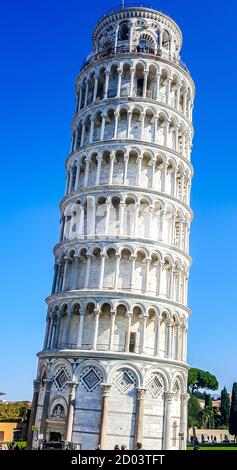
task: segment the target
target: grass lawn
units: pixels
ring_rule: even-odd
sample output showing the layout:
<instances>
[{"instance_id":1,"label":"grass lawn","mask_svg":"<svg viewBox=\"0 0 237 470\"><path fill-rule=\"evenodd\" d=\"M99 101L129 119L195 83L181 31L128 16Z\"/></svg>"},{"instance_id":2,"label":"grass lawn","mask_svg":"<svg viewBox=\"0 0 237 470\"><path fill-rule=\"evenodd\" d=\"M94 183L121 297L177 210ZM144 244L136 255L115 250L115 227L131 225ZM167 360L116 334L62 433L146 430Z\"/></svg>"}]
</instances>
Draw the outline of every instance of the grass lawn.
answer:
<instances>
[{"instance_id":1,"label":"grass lawn","mask_svg":"<svg viewBox=\"0 0 237 470\"><path fill-rule=\"evenodd\" d=\"M205 446L207 447L203 446L200 446L199 449L202 450L229 450L227 451L231 450L232 452L232 450L237 451L237 445L236 447L232 446ZM187 450L193 450L193 447L188 447Z\"/></svg>"}]
</instances>

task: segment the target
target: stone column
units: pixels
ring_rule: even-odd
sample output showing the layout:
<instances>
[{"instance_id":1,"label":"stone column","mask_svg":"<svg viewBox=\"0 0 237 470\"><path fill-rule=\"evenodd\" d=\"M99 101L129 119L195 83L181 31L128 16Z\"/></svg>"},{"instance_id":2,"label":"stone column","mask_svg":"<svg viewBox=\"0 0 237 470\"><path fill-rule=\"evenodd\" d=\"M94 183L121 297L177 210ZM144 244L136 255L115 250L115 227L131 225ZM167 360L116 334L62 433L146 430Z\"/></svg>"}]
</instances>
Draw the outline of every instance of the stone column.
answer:
<instances>
[{"instance_id":1,"label":"stone column","mask_svg":"<svg viewBox=\"0 0 237 470\"><path fill-rule=\"evenodd\" d=\"M143 320L142 331L142 338L141 353L144 353L145 351L146 335L146 329L147 325L148 315L145 315L142 320Z\"/></svg>"},{"instance_id":2,"label":"stone column","mask_svg":"<svg viewBox=\"0 0 237 470\"><path fill-rule=\"evenodd\" d=\"M130 258L131 262L131 274L130 285L130 289L134 289L134 280L135 268L135 264L136 258L135 256L131 256Z\"/></svg>"},{"instance_id":3,"label":"stone column","mask_svg":"<svg viewBox=\"0 0 237 470\"><path fill-rule=\"evenodd\" d=\"M93 104L96 100L98 85L98 77L96 74L95 79L94 85L93 100Z\"/></svg>"},{"instance_id":4,"label":"stone column","mask_svg":"<svg viewBox=\"0 0 237 470\"><path fill-rule=\"evenodd\" d=\"M85 173L84 180L84 187L87 187L88 183L89 169L89 167L90 161L88 157L85 159L86 163Z\"/></svg>"},{"instance_id":5,"label":"stone column","mask_svg":"<svg viewBox=\"0 0 237 470\"><path fill-rule=\"evenodd\" d=\"M32 427L35 423L36 414L37 410L38 398L40 387L40 380L34 380L33 383L33 390L34 388L32 403L30 417L28 430L27 441L27 449L31 451L32 445L33 432Z\"/></svg>"},{"instance_id":6,"label":"stone column","mask_svg":"<svg viewBox=\"0 0 237 470\"><path fill-rule=\"evenodd\" d=\"M144 71L144 75L143 90L143 98L146 98L147 92L147 83L148 75L148 71Z\"/></svg>"},{"instance_id":7,"label":"stone column","mask_svg":"<svg viewBox=\"0 0 237 470\"><path fill-rule=\"evenodd\" d=\"M70 382L68 382L69 389L69 393L68 412L66 425L65 436L65 441L70 442L72 442L73 420L74 421L75 401L76 392L76 388L78 384L79 383L74 380Z\"/></svg>"},{"instance_id":8,"label":"stone column","mask_svg":"<svg viewBox=\"0 0 237 470\"><path fill-rule=\"evenodd\" d=\"M105 86L104 99L107 99L108 95L108 91L109 79L110 75L109 71L106 71L105 74L106 75Z\"/></svg>"},{"instance_id":9,"label":"stone column","mask_svg":"<svg viewBox=\"0 0 237 470\"><path fill-rule=\"evenodd\" d=\"M141 115L141 137L140 137L143 142L144 139L144 132L145 116L145 112L142 112Z\"/></svg>"},{"instance_id":10,"label":"stone column","mask_svg":"<svg viewBox=\"0 0 237 470\"><path fill-rule=\"evenodd\" d=\"M180 450L185 450L186 448L187 437L188 429L188 418L187 413L188 411L187 407L189 398L190 398L189 394L182 394L180 398L181 402L180 419L180 434L182 434L180 437Z\"/></svg>"},{"instance_id":11,"label":"stone column","mask_svg":"<svg viewBox=\"0 0 237 470\"><path fill-rule=\"evenodd\" d=\"M170 358L171 356L172 339L172 322L170 321L168 321L167 328L168 328L167 333L167 358Z\"/></svg>"},{"instance_id":12,"label":"stone column","mask_svg":"<svg viewBox=\"0 0 237 470\"><path fill-rule=\"evenodd\" d=\"M95 185L99 185L100 183L100 177L101 169L102 157L103 156L99 155L96 157L97 161L97 167L96 178Z\"/></svg>"},{"instance_id":13,"label":"stone column","mask_svg":"<svg viewBox=\"0 0 237 470\"><path fill-rule=\"evenodd\" d=\"M70 347L69 342L71 330L71 321L73 313L73 309L72 306L69 306L68 310L67 321L65 336L65 345L66 347Z\"/></svg>"},{"instance_id":14,"label":"stone column","mask_svg":"<svg viewBox=\"0 0 237 470\"><path fill-rule=\"evenodd\" d=\"M117 92L116 96L117 98L120 97L121 90L121 86L122 70L120 69L118 69L118 77L117 88Z\"/></svg>"},{"instance_id":15,"label":"stone column","mask_svg":"<svg viewBox=\"0 0 237 470\"><path fill-rule=\"evenodd\" d=\"M144 401L145 395L147 388L137 387L137 392L136 413L135 433L134 440L134 449L136 449L136 446L138 442L142 443L143 439L143 429L144 409Z\"/></svg>"},{"instance_id":16,"label":"stone column","mask_svg":"<svg viewBox=\"0 0 237 470\"><path fill-rule=\"evenodd\" d=\"M109 347L109 351L112 351L113 349L113 343L114 329L115 325L116 313L115 311L111 310L111 321L110 330Z\"/></svg>"},{"instance_id":17,"label":"stone column","mask_svg":"<svg viewBox=\"0 0 237 470\"><path fill-rule=\"evenodd\" d=\"M122 202L120 202L119 207L119 234L120 236L123 235L123 224L124 214L125 204Z\"/></svg>"},{"instance_id":18,"label":"stone column","mask_svg":"<svg viewBox=\"0 0 237 470\"><path fill-rule=\"evenodd\" d=\"M102 393L102 402L101 411L100 432L100 440L99 438L100 446L101 450L105 450L106 448L107 426L108 424L109 399L109 396L111 391L112 385L113 384L109 384L101 383Z\"/></svg>"},{"instance_id":19,"label":"stone column","mask_svg":"<svg viewBox=\"0 0 237 470\"><path fill-rule=\"evenodd\" d=\"M181 325L179 322L176 326L177 330L176 328L176 355L175 359L178 360L180 360L180 329Z\"/></svg>"},{"instance_id":20,"label":"stone column","mask_svg":"<svg viewBox=\"0 0 237 470\"><path fill-rule=\"evenodd\" d=\"M103 253L100 254L101 262L100 271L99 284L99 288L100 290L103 289L104 274L105 260L105 254Z\"/></svg>"},{"instance_id":21,"label":"stone column","mask_svg":"<svg viewBox=\"0 0 237 470\"><path fill-rule=\"evenodd\" d=\"M151 258L147 258L146 261L146 266L145 281L144 292L147 293L149 289L149 276L150 268Z\"/></svg>"},{"instance_id":22,"label":"stone column","mask_svg":"<svg viewBox=\"0 0 237 470\"><path fill-rule=\"evenodd\" d=\"M143 159L142 155L139 155L138 158L138 174L137 185L140 186L141 184L141 179L142 163L142 159Z\"/></svg>"},{"instance_id":23,"label":"stone column","mask_svg":"<svg viewBox=\"0 0 237 470\"><path fill-rule=\"evenodd\" d=\"M101 142L104 138L105 122L106 114L103 113L102 116L101 128L100 137Z\"/></svg>"},{"instance_id":24,"label":"stone column","mask_svg":"<svg viewBox=\"0 0 237 470\"><path fill-rule=\"evenodd\" d=\"M105 236L108 236L109 232L109 224L110 212L111 204L110 202L106 202L105 204L106 210L105 227L105 233L104 231Z\"/></svg>"},{"instance_id":25,"label":"stone column","mask_svg":"<svg viewBox=\"0 0 237 470\"><path fill-rule=\"evenodd\" d=\"M77 348L81 349L82 345L83 330L84 322L85 312L80 312L79 319L79 324L77 340Z\"/></svg>"},{"instance_id":26,"label":"stone column","mask_svg":"<svg viewBox=\"0 0 237 470\"><path fill-rule=\"evenodd\" d=\"M50 349L51 341L52 334L53 324L53 319L51 315L49 318L49 326L47 339L46 348L47 350Z\"/></svg>"},{"instance_id":27,"label":"stone column","mask_svg":"<svg viewBox=\"0 0 237 470\"><path fill-rule=\"evenodd\" d=\"M117 254L115 255L116 259L115 276L115 285L114 287L116 291L118 288L119 272L120 261L121 255L119 254Z\"/></svg>"},{"instance_id":28,"label":"stone column","mask_svg":"<svg viewBox=\"0 0 237 470\"><path fill-rule=\"evenodd\" d=\"M75 187L75 191L78 191L79 189L79 183L80 169L80 165L79 160L76 164L77 169L76 174Z\"/></svg>"},{"instance_id":29,"label":"stone column","mask_svg":"<svg viewBox=\"0 0 237 470\"><path fill-rule=\"evenodd\" d=\"M124 155L124 175L123 184L126 185L127 183L127 177L128 165L129 157L126 153L126 155Z\"/></svg>"},{"instance_id":30,"label":"stone column","mask_svg":"<svg viewBox=\"0 0 237 470\"><path fill-rule=\"evenodd\" d=\"M85 100L85 108L87 105L88 98L89 86L89 81L88 79L86 85Z\"/></svg>"},{"instance_id":31,"label":"stone column","mask_svg":"<svg viewBox=\"0 0 237 470\"><path fill-rule=\"evenodd\" d=\"M129 96L133 96L133 90L134 82L135 70L134 68L130 68L131 78L130 87L130 91Z\"/></svg>"},{"instance_id":32,"label":"stone column","mask_svg":"<svg viewBox=\"0 0 237 470\"><path fill-rule=\"evenodd\" d=\"M87 289L88 289L90 273L91 263L92 256L91 254L87 254L87 264L86 268L85 281L84 288Z\"/></svg>"},{"instance_id":33,"label":"stone column","mask_svg":"<svg viewBox=\"0 0 237 470\"><path fill-rule=\"evenodd\" d=\"M157 143L158 137L157 139L158 127L158 116L154 116L154 143ZM156 162L156 159L155 160Z\"/></svg>"},{"instance_id":34,"label":"stone column","mask_svg":"<svg viewBox=\"0 0 237 470\"><path fill-rule=\"evenodd\" d=\"M156 91L156 100L159 100L160 84L160 79L161 75L159 72L157 75Z\"/></svg>"},{"instance_id":35,"label":"stone column","mask_svg":"<svg viewBox=\"0 0 237 470\"><path fill-rule=\"evenodd\" d=\"M98 333L99 323L99 310L95 309L94 312L94 318L95 316L94 325L94 331L93 342L92 349L95 350L96 350L97 344Z\"/></svg>"},{"instance_id":36,"label":"stone column","mask_svg":"<svg viewBox=\"0 0 237 470\"><path fill-rule=\"evenodd\" d=\"M79 93L78 108L78 113L80 111L81 107L82 92L81 84L79 84Z\"/></svg>"},{"instance_id":37,"label":"stone column","mask_svg":"<svg viewBox=\"0 0 237 470\"><path fill-rule=\"evenodd\" d=\"M115 117L115 121L114 134L113 138L116 139L117 139L118 122L119 118L119 114L116 110L114 115Z\"/></svg>"},{"instance_id":38,"label":"stone column","mask_svg":"<svg viewBox=\"0 0 237 470\"><path fill-rule=\"evenodd\" d=\"M160 340L160 327L162 319L162 317L160 316L157 317L156 330L156 337L155 352L155 356L159 356Z\"/></svg>"},{"instance_id":39,"label":"stone column","mask_svg":"<svg viewBox=\"0 0 237 470\"><path fill-rule=\"evenodd\" d=\"M112 184L113 178L113 172L114 164L115 156L113 152L112 152L110 156L110 165L109 180L109 184Z\"/></svg>"},{"instance_id":40,"label":"stone column","mask_svg":"<svg viewBox=\"0 0 237 470\"><path fill-rule=\"evenodd\" d=\"M132 314L133 313L129 312L127 314L127 323L126 330L125 347L125 352L129 352L130 338L131 326Z\"/></svg>"},{"instance_id":41,"label":"stone column","mask_svg":"<svg viewBox=\"0 0 237 470\"><path fill-rule=\"evenodd\" d=\"M178 112L179 110L180 94L181 89L181 85L179 84L178 83L177 89L176 104L176 108Z\"/></svg>"},{"instance_id":42,"label":"stone column","mask_svg":"<svg viewBox=\"0 0 237 470\"><path fill-rule=\"evenodd\" d=\"M57 325L55 336L55 345L54 345L56 349L58 348L59 338L60 331L61 325L61 313L59 310L58 314Z\"/></svg>"},{"instance_id":43,"label":"stone column","mask_svg":"<svg viewBox=\"0 0 237 470\"><path fill-rule=\"evenodd\" d=\"M171 435L172 435L171 418L172 405L174 396L174 393L169 392L165 392L164 395L164 421L163 442L163 450L171 450L172 448Z\"/></svg>"},{"instance_id":44,"label":"stone column","mask_svg":"<svg viewBox=\"0 0 237 470\"><path fill-rule=\"evenodd\" d=\"M85 120L82 125L82 129L81 140L80 146L81 148L84 144L85 136Z\"/></svg>"},{"instance_id":45,"label":"stone column","mask_svg":"<svg viewBox=\"0 0 237 470\"><path fill-rule=\"evenodd\" d=\"M55 263L54 268L54 275L53 280L52 289L51 293L54 294L56 290L57 281L58 275L58 271L59 267L58 263Z\"/></svg>"},{"instance_id":46,"label":"stone column","mask_svg":"<svg viewBox=\"0 0 237 470\"><path fill-rule=\"evenodd\" d=\"M130 111L128 111L128 119L127 132L126 139L130 139L131 124L132 116L132 112Z\"/></svg>"},{"instance_id":47,"label":"stone column","mask_svg":"<svg viewBox=\"0 0 237 470\"><path fill-rule=\"evenodd\" d=\"M66 290L67 286L68 276L68 270L69 262L70 258L68 257L66 257L65 260L65 264L64 269L63 276L62 291Z\"/></svg>"},{"instance_id":48,"label":"stone column","mask_svg":"<svg viewBox=\"0 0 237 470\"><path fill-rule=\"evenodd\" d=\"M40 426L40 434L43 434L43 439L45 439L46 429L46 418L48 417L49 409L49 404L51 388L53 383L53 380L51 379L46 379L44 380L45 392L43 406L41 419Z\"/></svg>"},{"instance_id":49,"label":"stone column","mask_svg":"<svg viewBox=\"0 0 237 470\"><path fill-rule=\"evenodd\" d=\"M92 143L93 142L94 130L94 117L91 117L90 120L90 132L89 139L89 143Z\"/></svg>"},{"instance_id":50,"label":"stone column","mask_svg":"<svg viewBox=\"0 0 237 470\"><path fill-rule=\"evenodd\" d=\"M133 235L136 235L138 228L138 220L140 207L139 203L135 203L135 209L134 207L135 212L134 221L134 231Z\"/></svg>"}]
</instances>

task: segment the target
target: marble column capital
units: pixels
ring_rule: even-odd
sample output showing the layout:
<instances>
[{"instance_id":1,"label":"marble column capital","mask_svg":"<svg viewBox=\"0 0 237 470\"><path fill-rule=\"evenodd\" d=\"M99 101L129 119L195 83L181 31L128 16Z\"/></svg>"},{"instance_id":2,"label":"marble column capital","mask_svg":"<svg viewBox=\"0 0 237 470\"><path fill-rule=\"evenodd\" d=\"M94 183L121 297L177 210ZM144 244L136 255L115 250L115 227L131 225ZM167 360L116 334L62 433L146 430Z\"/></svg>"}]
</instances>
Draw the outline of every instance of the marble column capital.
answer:
<instances>
[{"instance_id":1,"label":"marble column capital","mask_svg":"<svg viewBox=\"0 0 237 470\"><path fill-rule=\"evenodd\" d=\"M101 382L102 396L103 397L108 397L110 394L112 386L112 384L102 383Z\"/></svg>"}]
</instances>

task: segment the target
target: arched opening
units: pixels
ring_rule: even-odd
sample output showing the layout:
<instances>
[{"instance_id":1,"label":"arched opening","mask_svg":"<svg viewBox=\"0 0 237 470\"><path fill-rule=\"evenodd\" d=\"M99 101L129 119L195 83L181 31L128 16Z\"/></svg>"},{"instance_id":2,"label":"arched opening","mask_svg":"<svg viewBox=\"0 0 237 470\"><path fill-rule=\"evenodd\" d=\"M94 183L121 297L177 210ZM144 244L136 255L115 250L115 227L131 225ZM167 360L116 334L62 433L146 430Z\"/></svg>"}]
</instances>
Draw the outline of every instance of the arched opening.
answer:
<instances>
[{"instance_id":1,"label":"arched opening","mask_svg":"<svg viewBox=\"0 0 237 470\"><path fill-rule=\"evenodd\" d=\"M118 235L119 233L119 215L120 199L117 197L113 197L111 201L110 209L109 222L109 235Z\"/></svg>"},{"instance_id":2,"label":"arched opening","mask_svg":"<svg viewBox=\"0 0 237 470\"><path fill-rule=\"evenodd\" d=\"M117 135L117 139L126 139L127 135L127 130L128 116L127 109L124 108L120 110L119 115L118 122Z\"/></svg>"},{"instance_id":3,"label":"arched opening","mask_svg":"<svg viewBox=\"0 0 237 470\"><path fill-rule=\"evenodd\" d=\"M98 113L97 111L94 122L94 126L93 141L95 142L100 140L101 131L102 117L102 113L100 110Z\"/></svg>"},{"instance_id":4,"label":"arched opening","mask_svg":"<svg viewBox=\"0 0 237 470\"><path fill-rule=\"evenodd\" d=\"M134 81L134 91L133 96L141 97L143 96L144 80L144 65L140 63L136 65Z\"/></svg>"},{"instance_id":5,"label":"arched opening","mask_svg":"<svg viewBox=\"0 0 237 470\"><path fill-rule=\"evenodd\" d=\"M121 96L128 96L130 92L131 73L130 70L130 64L124 64L121 78Z\"/></svg>"},{"instance_id":6,"label":"arched opening","mask_svg":"<svg viewBox=\"0 0 237 470\"><path fill-rule=\"evenodd\" d=\"M131 256L131 252L126 248L122 250L121 254L119 270L118 288L120 289L127 290L130 288L131 278L131 262L130 258Z\"/></svg>"},{"instance_id":7,"label":"arched opening","mask_svg":"<svg viewBox=\"0 0 237 470\"><path fill-rule=\"evenodd\" d=\"M118 76L118 66L119 65L115 64L111 66L110 71L109 77L108 94L108 98L111 98L116 96L117 94Z\"/></svg>"},{"instance_id":8,"label":"arched opening","mask_svg":"<svg viewBox=\"0 0 237 470\"><path fill-rule=\"evenodd\" d=\"M153 253L151 257L150 266L149 264L148 281L148 292L152 295L154 296L159 295L160 273L160 262L159 257L157 253Z\"/></svg>"},{"instance_id":9,"label":"arched opening","mask_svg":"<svg viewBox=\"0 0 237 470\"><path fill-rule=\"evenodd\" d=\"M115 249L111 248L108 248L105 260L104 277L103 288L108 289L114 289L115 287L115 280L116 260L116 253Z\"/></svg>"},{"instance_id":10,"label":"arched opening","mask_svg":"<svg viewBox=\"0 0 237 470\"><path fill-rule=\"evenodd\" d=\"M101 163L100 180L100 184L107 184L109 183L110 165L111 165L110 152L108 151L104 151L103 154Z\"/></svg>"},{"instance_id":11,"label":"arched opening","mask_svg":"<svg viewBox=\"0 0 237 470\"><path fill-rule=\"evenodd\" d=\"M79 261L78 280L78 289L83 289L85 286L85 280L87 268L87 260L88 262L87 255L87 251L84 247L80 252Z\"/></svg>"},{"instance_id":12,"label":"arched opening","mask_svg":"<svg viewBox=\"0 0 237 470\"><path fill-rule=\"evenodd\" d=\"M105 70L106 69L102 68L99 73L98 78L97 93L96 97L97 101L102 100L104 98L105 88L105 83L106 79Z\"/></svg>"},{"instance_id":13,"label":"arched opening","mask_svg":"<svg viewBox=\"0 0 237 470\"><path fill-rule=\"evenodd\" d=\"M140 140L141 138L141 112L139 109L135 108L132 112L131 124L130 133L130 138L136 140Z\"/></svg>"},{"instance_id":14,"label":"arched opening","mask_svg":"<svg viewBox=\"0 0 237 470\"><path fill-rule=\"evenodd\" d=\"M83 329L82 340L82 349L92 349L93 342L94 326L94 311L95 307L93 303L88 303L86 307L85 314Z\"/></svg>"},{"instance_id":15,"label":"arched opening","mask_svg":"<svg viewBox=\"0 0 237 470\"><path fill-rule=\"evenodd\" d=\"M96 220L95 224L96 230L96 235L104 235L105 231L106 219L107 214L106 205L106 200L104 196L100 196L102 197L99 197L96 209Z\"/></svg>"},{"instance_id":16,"label":"arched opening","mask_svg":"<svg viewBox=\"0 0 237 470\"><path fill-rule=\"evenodd\" d=\"M133 186L137 184L138 170L138 156L137 152L132 150L129 154L128 166L127 175L127 184L130 186L134 185Z\"/></svg>"},{"instance_id":17,"label":"arched opening","mask_svg":"<svg viewBox=\"0 0 237 470\"><path fill-rule=\"evenodd\" d=\"M138 291L139 292L144 292L145 290L146 276L146 257L144 252L140 250L137 253L135 264L134 283L134 290Z\"/></svg>"},{"instance_id":18,"label":"arched opening","mask_svg":"<svg viewBox=\"0 0 237 470\"><path fill-rule=\"evenodd\" d=\"M123 228L123 233L128 237L132 237L135 233L135 201L132 197L127 197L125 203L124 211Z\"/></svg>"},{"instance_id":19,"label":"arched opening","mask_svg":"<svg viewBox=\"0 0 237 470\"><path fill-rule=\"evenodd\" d=\"M127 319L126 315L127 311L126 307L123 305L119 305L116 310L115 324L113 342L113 350L119 352L123 352L125 351L125 347L126 327Z\"/></svg>"},{"instance_id":20,"label":"arched opening","mask_svg":"<svg viewBox=\"0 0 237 470\"><path fill-rule=\"evenodd\" d=\"M110 329L111 319L111 308L110 304L106 303L102 305L99 316L99 323L97 340L97 344L96 349L98 350L107 351L109 348Z\"/></svg>"},{"instance_id":21,"label":"arched opening","mask_svg":"<svg viewBox=\"0 0 237 470\"><path fill-rule=\"evenodd\" d=\"M169 32L166 30L164 30L162 36L162 47L168 51L170 51L170 49L171 41Z\"/></svg>"},{"instance_id":22,"label":"arched opening","mask_svg":"<svg viewBox=\"0 0 237 470\"><path fill-rule=\"evenodd\" d=\"M148 141L149 142L154 142L154 124L155 122L153 113L151 110L147 110L145 115L144 128L144 140Z\"/></svg>"},{"instance_id":23,"label":"arched opening","mask_svg":"<svg viewBox=\"0 0 237 470\"><path fill-rule=\"evenodd\" d=\"M116 151L114 163L113 172L113 184L115 184L119 185L123 184L124 172L124 152L119 150L117 151Z\"/></svg>"},{"instance_id":24,"label":"arched opening","mask_svg":"<svg viewBox=\"0 0 237 470\"><path fill-rule=\"evenodd\" d=\"M150 216L149 207L149 202L145 199L141 199L139 207L138 218L138 222L136 231L137 233L137 237L144 238L149 238L150 230L150 219L149 214Z\"/></svg>"},{"instance_id":25,"label":"arched opening","mask_svg":"<svg viewBox=\"0 0 237 470\"><path fill-rule=\"evenodd\" d=\"M104 140L108 140L113 139L114 135L115 127L115 118L114 109L109 109L106 114L105 121Z\"/></svg>"},{"instance_id":26,"label":"arched opening","mask_svg":"<svg viewBox=\"0 0 237 470\"><path fill-rule=\"evenodd\" d=\"M146 97L152 99L156 100L156 94L157 76L157 70L155 66L153 65L152 64L149 68L149 71L147 81L147 88Z\"/></svg>"},{"instance_id":27,"label":"arched opening","mask_svg":"<svg viewBox=\"0 0 237 470\"><path fill-rule=\"evenodd\" d=\"M96 181L97 167L97 153L93 153L91 156L89 164L88 184L88 186L94 186Z\"/></svg>"}]
</instances>

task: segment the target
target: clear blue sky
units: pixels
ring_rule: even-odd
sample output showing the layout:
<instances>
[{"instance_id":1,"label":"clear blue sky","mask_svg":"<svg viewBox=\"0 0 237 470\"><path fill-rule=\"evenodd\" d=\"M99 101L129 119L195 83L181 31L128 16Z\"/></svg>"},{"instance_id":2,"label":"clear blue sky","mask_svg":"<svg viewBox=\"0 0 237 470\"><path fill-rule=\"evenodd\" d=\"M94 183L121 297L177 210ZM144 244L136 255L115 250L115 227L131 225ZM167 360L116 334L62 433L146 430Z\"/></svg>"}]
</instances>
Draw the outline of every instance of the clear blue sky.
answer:
<instances>
[{"instance_id":1,"label":"clear blue sky","mask_svg":"<svg viewBox=\"0 0 237 470\"><path fill-rule=\"evenodd\" d=\"M32 381L35 376L37 361L36 354L42 347L46 310L44 299L50 292L53 272L53 258L52 249L59 236L59 202L64 193L65 181L64 162L70 146L70 125L74 110L74 83L85 55L90 52L92 28L101 14L116 4L116 0L59 0L0 0L0 52L1 62L0 85L2 198L1 221L1 258L0 281L1 290L0 355L0 390L6 391L8 399L32 399ZM221 386L227 385L229 389L237 378L236 360L237 350L236 334L237 330L236 300L237 262L236 242L237 238L236 127L237 88L236 29L237 3L233 0L224 3L212 0L151 0L153 7L168 12L177 22L183 31L184 41L182 57L187 64L195 81L197 90L194 115L195 137L192 159L195 169L192 192L192 205L195 215L191 233L191 250L193 265L190 275L189 304L193 312L190 322L189 341L189 361L192 366L202 368L216 374Z\"/></svg>"}]
</instances>

